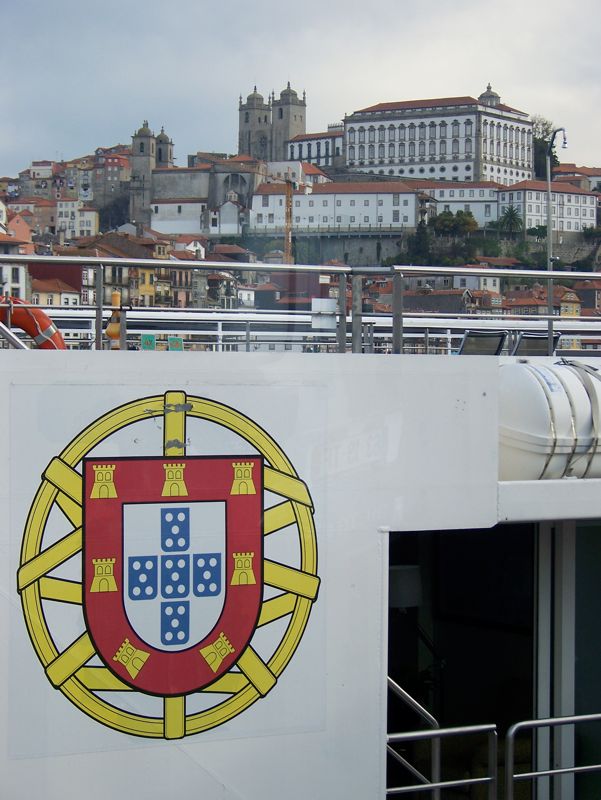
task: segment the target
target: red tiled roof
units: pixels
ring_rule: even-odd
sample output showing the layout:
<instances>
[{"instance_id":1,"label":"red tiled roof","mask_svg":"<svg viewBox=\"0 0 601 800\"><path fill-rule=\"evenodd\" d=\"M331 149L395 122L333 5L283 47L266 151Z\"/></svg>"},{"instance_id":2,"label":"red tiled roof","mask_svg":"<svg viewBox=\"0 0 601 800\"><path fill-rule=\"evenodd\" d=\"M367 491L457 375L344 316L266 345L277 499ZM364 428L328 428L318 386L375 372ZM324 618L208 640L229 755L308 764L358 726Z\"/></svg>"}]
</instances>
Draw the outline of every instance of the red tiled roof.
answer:
<instances>
[{"instance_id":1,"label":"red tiled roof","mask_svg":"<svg viewBox=\"0 0 601 800\"><path fill-rule=\"evenodd\" d=\"M415 194L415 190L406 183L399 181L376 181L372 182L350 182L314 184L311 194L398 194L402 193ZM274 195L285 194L285 183L263 183L258 188L255 194L267 194ZM293 191L295 195L305 194L303 189Z\"/></svg>"},{"instance_id":2,"label":"red tiled roof","mask_svg":"<svg viewBox=\"0 0 601 800\"><path fill-rule=\"evenodd\" d=\"M16 245L27 244L24 240L17 239L17 238L8 234L0 233L0 243L4 243Z\"/></svg>"},{"instance_id":3,"label":"red tiled roof","mask_svg":"<svg viewBox=\"0 0 601 800\"><path fill-rule=\"evenodd\" d=\"M308 162L301 162L303 171L307 175L320 175L324 177L327 177L321 169L315 165Z\"/></svg>"},{"instance_id":4,"label":"red tiled roof","mask_svg":"<svg viewBox=\"0 0 601 800\"><path fill-rule=\"evenodd\" d=\"M234 244L216 244L213 249L212 253L229 254L245 254L249 252L248 250L238 245Z\"/></svg>"},{"instance_id":5,"label":"red tiled roof","mask_svg":"<svg viewBox=\"0 0 601 800\"><path fill-rule=\"evenodd\" d=\"M206 203L208 198L204 197L205 198L177 198L155 199L151 200L151 205L168 204L191 204Z\"/></svg>"},{"instance_id":6,"label":"red tiled roof","mask_svg":"<svg viewBox=\"0 0 601 800\"><path fill-rule=\"evenodd\" d=\"M461 97L442 98L402 101L384 102L358 110L356 113L365 113L389 111L443 107L448 107L481 105L476 98L469 96L459 96ZM493 108L504 111L515 112L522 114L525 113L503 104L499 104Z\"/></svg>"},{"instance_id":7,"label":"red tiled roof","mask_svg":"<svg viewBox=\"0 0 601 800\"><path fill-rule=\"evenodd\" d=\"M70 286L60 279L56 278L52 278L50 279L33 279L31 284L33 292L68 292L78 294L78 290L71 286Z\"/></svg>"},{"instance_id":8,"label":"red tiled roof","mask_svg":"<svg viewBox=\"0 0 601 800\"><path fill-rule=\"evenodd\" d=\"M463 189L467 188L476 189L500 189L507 190L508 187L494 181L469 182L449 181L440 181L428 179L424 179L406 178L405 183L409 186L419 189L422 188L445 189Z\"/></svg>"},{"instance_id":9,"label":"red tiled roof","mask_svg":"<svg viewBox=\"0 0 601 800\"><path fill-rule=\"evenodd\" d=\"M298 134L290 139L289 141L292 142L321 139L334 138L343 138L343 131L327 131L325 132Z\"/></svg>"},{"instance_id":10,"label":"red tiled roof","mask_svg":"<svg viewBox=\"0 0 601 800\"><path fill-rule=\"evenodd\" d=\"M503 191L507 191L533 190L543 192L547 192L547 184L545 181L525 180L510 186L503 187ZM560 189L555 181L551 185L551 190L559 193L578 194L585 194L589 195L593 194L589 190L585 190L571 184L562 185Z\"/></svg>"}]
</instances>

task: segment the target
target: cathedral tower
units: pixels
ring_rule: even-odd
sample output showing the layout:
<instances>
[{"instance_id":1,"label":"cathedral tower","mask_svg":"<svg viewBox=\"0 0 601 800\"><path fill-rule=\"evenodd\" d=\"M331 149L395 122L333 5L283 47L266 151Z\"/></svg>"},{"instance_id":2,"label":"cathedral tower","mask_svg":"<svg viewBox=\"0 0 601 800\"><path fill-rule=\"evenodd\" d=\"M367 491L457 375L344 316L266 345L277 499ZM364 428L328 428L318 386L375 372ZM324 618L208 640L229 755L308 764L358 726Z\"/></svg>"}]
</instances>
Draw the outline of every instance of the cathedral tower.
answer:
<instances>
[{"instance_id":1,"label":"cathedral tower","mask_svg":"<svg viewBox=\"0 0 601 800\"><path fill-rule=\"evenodd\" d=\"M287 144L294 136L306 133L306 96L304 92L301 100L296 91L291 88L289 81L285 90L281 91L279 100L272 100L272 135L271 160L280 161L287 159Z\"/></svg>"},{"instance_id":2,"label":"cathedral tower","mask_svg":"<svg viewBox=\"0 0 601 800\"><path fill-rule=\"evenodd\" d=\"M256 85L253 92L248 95L246 103L242 103L242 97L240 97L239 108L239 122L238 155L248 155L254 158L265 160L269 160L271 155L271 127L272 117L270 104L265 102L263 96L257 92Z\"/></svg>"},{"instance_id":3,"label":"cathedral tower","mask_svg":"<svg viewBox=\"0 0 601 800\"><path fill-rule=\"evenodd\" d=\"M156 147L157 139L145 120L142 126L132 137L131 173L130 196L130 220L137 224L150 225L151 214L150 209L150 204L152 197L152 171L156 165Z\"/></svg>"},{"instance_id":4,"label":"cathedral tower","mask_svg":"<svg viewBox=\"0 0 601 800\"><path fill-rule=\"evenodd\" d=\"M161 132L156 138L156 167L173 167L173 142L165 132L162 126Z\"/></svg>"}]
</instances>

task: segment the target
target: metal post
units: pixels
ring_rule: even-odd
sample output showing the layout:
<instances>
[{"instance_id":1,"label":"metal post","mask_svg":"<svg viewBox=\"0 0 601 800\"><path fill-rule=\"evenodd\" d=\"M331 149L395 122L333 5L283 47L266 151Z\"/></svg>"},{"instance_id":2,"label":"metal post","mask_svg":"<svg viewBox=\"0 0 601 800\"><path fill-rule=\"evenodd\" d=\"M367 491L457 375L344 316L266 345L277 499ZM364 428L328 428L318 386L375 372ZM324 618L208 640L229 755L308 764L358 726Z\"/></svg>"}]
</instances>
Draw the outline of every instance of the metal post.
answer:
<instances>
[{"instance_id":1,"label":"metal post","mask_svg":"<svg viewBox=\"0 0 601 800\"><path fill-rule=\"evenodd\" d=\"M250 321L246 322L245 330L246 352L250 352L251 347L250 326Z\"/></svg>"},{"instance_id":2,"label":"metal post","mask_svg":"<svg viewBox=\"0 0 601 800\"><path fill-rule=\"evenodd\" d=\"M363 280L361 275L352 275L352 353L362 353L362 290Z\"/></svg>"},{"instance_id":3,"label":"metal post","mask_svg":"<svg viewBox=\"0 0 601 800\"><path fill-rule=\"evenodd\" d=\"M551 188L551 159L555 137L560 131L564 133L564 148L566 145L565 128L559 128L552 131L546 153L547 202L547 270L551 272L553 268L552 221ZM548 301L547 305L548 323L548 355L553 356L553 280L549 278L547 284Z\"/></svg>"},{"instance_id":4,"label":"metal post","mask_svg":"<svg viewBox=\"0 0 601 800\"><path fill-rule=\"evenodd\" d=\"M103 350L103 321L102 317L103 305L104 282L103 265L97 265L95 273L96 307L95 330L95 350Z\"/></svg>"},{"instance_id":5,"label":"metal post","mask_svg":"<svg viewBox=\"0 0 601 800\"><path fill-rule=\"evenodd\" d=\"M339 278L338 315L337 340L337 349L339 353L346 353L347 322L346 296L347 288L347 280L346 275L340 273Z\"/></svg>"},{"instance_id":6,"label":"metal post","mask_svg":"<svg viewBox=\"0 0 601 800\"><path fill-rule=\"evenodd\" d=\"M120 350L127 350L127 334L126 313L126 309L123 307L120 308L119 330Z\"/></svg>"},{"instance_id":7,"label":"metal post","mask_svg":"<svg viewBox=\"0 0 601 800\"><path fill-rule=\"evenodd\" d=\"M400 355L403 351L403 340L404 336L403 323L403 317L404 287L403 288L404 277L401 273L395 272L393 279L393 293L392 316L392 352Z\"/></svg>"}]
</instances>

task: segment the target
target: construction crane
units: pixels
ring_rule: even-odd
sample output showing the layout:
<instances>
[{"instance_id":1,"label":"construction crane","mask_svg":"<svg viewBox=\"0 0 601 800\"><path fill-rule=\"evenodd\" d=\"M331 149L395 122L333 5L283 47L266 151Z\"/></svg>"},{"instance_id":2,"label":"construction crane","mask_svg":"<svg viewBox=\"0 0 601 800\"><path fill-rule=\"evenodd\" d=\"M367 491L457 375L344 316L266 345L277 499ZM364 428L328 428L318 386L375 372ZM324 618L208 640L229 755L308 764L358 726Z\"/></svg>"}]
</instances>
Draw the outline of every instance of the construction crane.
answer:
<instances>
[{"instance_id":1,"label":"construction crane","mask_svg":"<svg viewBox=\"0 0 601 800\"><path fill-rule=\"evenodd\" d=\"M283 262L286 264L293 264L292 249L292 220L293 198L293 192L297 185L288 175L285 179L285 215L284 238L284 255Z\"/></svg>"}]
</instances>

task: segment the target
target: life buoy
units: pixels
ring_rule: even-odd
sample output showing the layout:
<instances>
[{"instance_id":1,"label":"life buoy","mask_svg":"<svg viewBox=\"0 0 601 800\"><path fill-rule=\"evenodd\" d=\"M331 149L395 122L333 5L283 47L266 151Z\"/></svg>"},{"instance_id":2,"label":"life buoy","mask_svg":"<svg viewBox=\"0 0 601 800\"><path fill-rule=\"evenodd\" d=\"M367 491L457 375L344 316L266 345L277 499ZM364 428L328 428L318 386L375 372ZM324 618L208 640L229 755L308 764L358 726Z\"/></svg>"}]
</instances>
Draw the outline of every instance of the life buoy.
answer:
<instances>
[{"instance_id":1,"label":"life buoy","mask_svg":"<svg viewBox=\"0 0 601 800\"><path fill-rule=\"evenodd\" d=\"M48 316L42 309L29 306L19 299L6 296L2 298L2 302L11 304L10 324L21 329L31 337L39 349L52 349L63 350L67 349L62 335ZM8 308L0 306L0 321L6 324L8 320Z\"/></svg>"}]
</instances>

